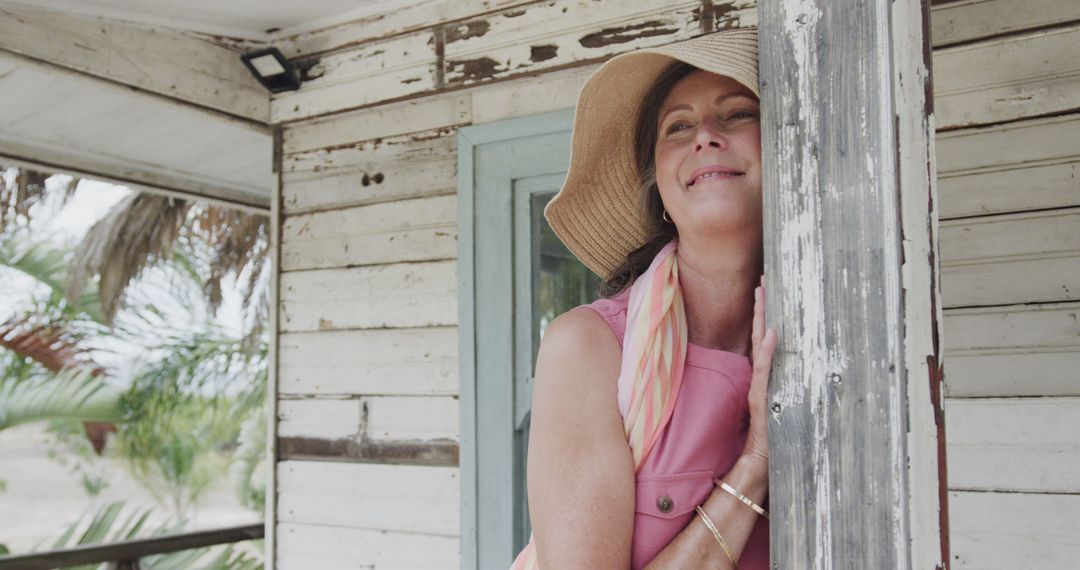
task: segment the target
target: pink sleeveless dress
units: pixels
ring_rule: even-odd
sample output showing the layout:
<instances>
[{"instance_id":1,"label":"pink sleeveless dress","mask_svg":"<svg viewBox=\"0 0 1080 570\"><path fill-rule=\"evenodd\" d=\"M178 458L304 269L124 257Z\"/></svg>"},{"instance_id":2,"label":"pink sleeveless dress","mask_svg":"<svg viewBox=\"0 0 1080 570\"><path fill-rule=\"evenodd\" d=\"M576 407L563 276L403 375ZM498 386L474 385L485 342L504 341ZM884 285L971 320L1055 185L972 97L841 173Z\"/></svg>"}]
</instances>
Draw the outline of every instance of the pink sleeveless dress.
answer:
<instances>
[{"instance_id":1,"label":"pink sleeveless dress","mask_svg":"<svg viewBox=\"0 0 1080 570\"><path fill-rule=\"evenodd\" d=\"M653 560L696 515L695 507L707 499L714 485L713 478L722 476L734 465L745 443L749 419L747 397L751 379L752 368L748 358L734 353L689 344L682 384L670 422L636 476L636 509L632 547L632 569L640 569ZM768 521L760 517L739 560L739 568L745 570L765 570L769 567ZM625 333L629 289L614 298L598 300L586 306L599 314L607 321L621 344Z\"/></svg>"}]
</instances>

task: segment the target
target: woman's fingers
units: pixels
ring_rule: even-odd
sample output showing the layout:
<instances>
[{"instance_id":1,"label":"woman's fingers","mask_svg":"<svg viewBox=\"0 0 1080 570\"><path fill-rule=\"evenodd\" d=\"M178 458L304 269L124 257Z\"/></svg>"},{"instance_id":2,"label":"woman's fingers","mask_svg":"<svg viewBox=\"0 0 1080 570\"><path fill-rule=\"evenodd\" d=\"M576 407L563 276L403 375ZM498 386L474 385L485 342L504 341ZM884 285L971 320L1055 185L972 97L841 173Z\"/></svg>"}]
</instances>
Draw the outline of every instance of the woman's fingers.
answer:
<instances>
[{"instance_id":1,"label":"woman's fingers","mask_svg":"<svg viewBox=\"0 0 1080 570\"><path fill-rule=\"evenodd\" d=\"M767 384L768 377L771 369L771 364L773 353L777 343L777 334L775 328L769 328L765 333L759 346L757 354L752 364L754 375L760 377Z\"/></svg>"},{"instance_id":2,"label":"woman's fingers","mask_svg":"<svg viewBox=\"0 0 1080 570\"><path fill-rule=\"evenodd\" d=\"M763 337L764 331L763 298L763 291L761 287L757 287L754 291L755 302L754 305L754 314L752 322L751 340L752 346L751 357L756 358Z\"/></svg>"}]
</instances>

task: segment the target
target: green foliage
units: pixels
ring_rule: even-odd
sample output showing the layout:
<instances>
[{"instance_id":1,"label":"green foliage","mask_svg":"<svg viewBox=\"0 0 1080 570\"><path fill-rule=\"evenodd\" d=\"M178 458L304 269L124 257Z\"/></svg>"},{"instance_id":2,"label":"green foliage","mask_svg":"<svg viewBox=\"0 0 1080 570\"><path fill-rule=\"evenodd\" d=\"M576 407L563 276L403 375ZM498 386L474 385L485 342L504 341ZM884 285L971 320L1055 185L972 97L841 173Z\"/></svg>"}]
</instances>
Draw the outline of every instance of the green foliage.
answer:
<instances>
[{"instance_id":1,"label":"green foliage","mask_svg":"<svg viewBox=\"0 0 1080 570\"><path fill-rule=\"evenodd\" d=\"M48 431L54 438L47 456L61 465L70 469L79 479L84 491L91 497L97 496L110 485L104 474L104 464L86 437L86 433L82 422L68 419L56 419L49 422Z\"/></svg>"},{"instance_id":2,"label":"green foliage","mask_svg":"<svg viewBox=\"0 0 1080 570\"><path fill-rule=\"evenodd\" d=\"M263 514L265 504L266 492L265 477L257 476L259 467L265 465L266 454L265 452L267 435L266 430L266 418L263 409L259 408L257 413L250 414L242 426L238 440L239 445L235 451L229 474L235 493L244 505Z\"/></svg>"},{"instance_id":3,"label":"green foliage","mask_svg":"<svg viewBox=\"0 0 1080 570\"><path fill-rule=\"evenodd\" d=\"M120 419L119 390L107 384L91 370L84 368L72 368L46 378L34 378L18 381L8 378L0 378L0 430L22 423L39 420L58 418L70 418L89 421L112 422Z\"/></svg>"},{"instance_id":4,"label":"green foliage","mask_svg":"<svg viewBox=\"0 0 1080 570\"><path fill-rule=\"evenodd\" d=\"M0 428L35 419L60 418L116 423L118 429L108 449L125 459L138 480L178 514L185 513L226 469L243 503L261 510L266 488L254 481L265 458L265 421L263 413L268 348L264 326L268 314L264 270L268 268L266 218L196 207L176 233L148 222L183 211L170 201L125 200L106 217L116 223L111 229L104 219L90 232L109 239L87 240L76 250L35 238L13 223L0 236L0 270L14 270L34 278L39 284L36 295L23 312L0 324ZM74 420L53 423L53 431L75 455L67 461L88 494L97 495L107 483L91 469L98 457L90 454ZM222 279L228 274L244 280L245 321L239 334L223 332L213 317L221 300ZM107 353L137 353L141 356L120 377L89 359ZM27 332L41 328L57 335L33 344L6 342L5 330L35 341ZM99 285L110 278L110 311L103 312ZM107 508L98 524L112 523ZM103 318L104 313L116 314L116 320Z\"/></svg>"},{"instance_id":5,"label":"green foliage","mask_svg":"<svg viewBox=\"0 0 1080 570\"><path fill-rule=\"evenodd\" d=\"M169 355L151 362L139 370L124 398L124 428L117 435L116 442L121 454L127 458L139 480L161 500L182 513L200 498L212 481L227 468L222 453L236 447L244 420L258 413L262 406L266 378L265 347L251 358L239 351L240 342L212 331L175 337L169 343L150 349Z\"/></svg>"}]
</instances>

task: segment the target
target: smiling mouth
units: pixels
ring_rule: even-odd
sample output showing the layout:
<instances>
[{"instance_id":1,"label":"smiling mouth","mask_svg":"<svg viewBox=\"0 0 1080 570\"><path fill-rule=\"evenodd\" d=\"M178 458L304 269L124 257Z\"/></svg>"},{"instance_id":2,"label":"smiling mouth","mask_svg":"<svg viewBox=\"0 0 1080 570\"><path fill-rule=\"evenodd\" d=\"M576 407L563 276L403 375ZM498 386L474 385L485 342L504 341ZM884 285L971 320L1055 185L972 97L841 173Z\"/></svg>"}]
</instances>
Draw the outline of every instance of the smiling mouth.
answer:
<instances>
[{"instance_id":1,"label":"smiling mouth","mask_svg":"<svg viewBox=\"0 0 1080 570\"><path fill-rule=\"evenodd\" d=\"M698 182L713 179L730 179L742 176L745 174L741 172L729 171L725 172L708 172L696 177L688 183L688 186L693 186Z\"/></svg>"}]
</instances>

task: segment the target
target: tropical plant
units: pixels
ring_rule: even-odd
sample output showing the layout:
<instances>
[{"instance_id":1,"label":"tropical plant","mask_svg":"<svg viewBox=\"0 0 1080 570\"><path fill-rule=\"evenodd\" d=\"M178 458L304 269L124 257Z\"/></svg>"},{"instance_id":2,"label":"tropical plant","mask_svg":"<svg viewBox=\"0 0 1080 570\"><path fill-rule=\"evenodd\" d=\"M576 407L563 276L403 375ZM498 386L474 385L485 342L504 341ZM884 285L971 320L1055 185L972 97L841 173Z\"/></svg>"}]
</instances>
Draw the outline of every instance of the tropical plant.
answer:
<instances>
[{"instance_id":1,"label":"tropical plant","mask_svg":"<svg viewBox=\"0 0 1080 570\"><path fill-rule=\"evenodd\" d=\"M103 433L111 423L120 419L119 389L105 382L104 369L90 358L85 339L104 330L95 285L87 286L72 303L63 295L68 252L48 242L32 240L26 232L9 232L0 241L0 265L34 278L47 293L31 302L30 307L0 323L0 347L6 348L12 356L0 360L0 430L23 422L55 418L72 418L84 420L86 432L99 450L103 442Z\"/></svg>"},{"instance_id":2,"label":"tropical plant","mask_svg":"<svg viewBox=\"0 0 1080 570\"><path fill-rule=\"evenodd\" d=\"M52 174L37 170L17 167L0 163L0 234L6 232L9 226L24 223L29 220L31 209L44 202L49 196L46 186L46 180L52 177ZM62 186L60 198L63 203L72 197L80 181L79 178L69 177Z\"/></svg>"},{"instance_id":3,"label":"tropical plant","mask_svg":"<svg viewBox=\"0 0 1080 570\"><path fill-rule=\"evenodd\" d=\"M267 369L267 346L264 327L270 307L265 275L268 264L269 240L266 217L148 193L134 193L123 199L90 229L74 251L20 234L38 204L45 202L45 175L17 170L13 184L10 168L0 190L0 264L34 277L48 294L0 326L0 359L0 389L11 393L9 418L78 417L76 413L42 404L70 402L89 416L81 419L118 422L121 428L113 440L142 483L181 514L197 499L214 472L223 470L221 450L238 449L230 475L244 503L261 509L265 488L252 480L264 452L265 433L258 435ZM90 356L101 349L101 340L140 347L141 357L121 381L128 387L120 394ZM222 302L223 282L229 277L242 284L244 323L238 336L215 326L213 316ZM0 430L4 415L8 392L0 392ZM62 189L65 201L74 188L75 181ZM85 428L108 426L112 423L88 422Z\"/></svg>"},{"instance_id":4,"label":"tropical plant","mask_svg":"<svg viewBox=\"0 0 1080 570\"><path fill-rule=\"evenodd\" d=\"M178 519L167 520L152 530L147 530L147 524L152 515L152 509L125 510L125 502L117 501L106 504L95 511L86 514L67 527L62 534L48 545L48 550L56 550L96 544L115 542L181 532L186 525L185 521ZM140 567L150 570L165 570L197 568L208 570L256 570L264 567L260 561L239 550L233 544L219 547L199 548L144 557L139 560ZM78 570L93 570L107 567L106 564L74 567Z\"/></svg>"}]
</instances>

